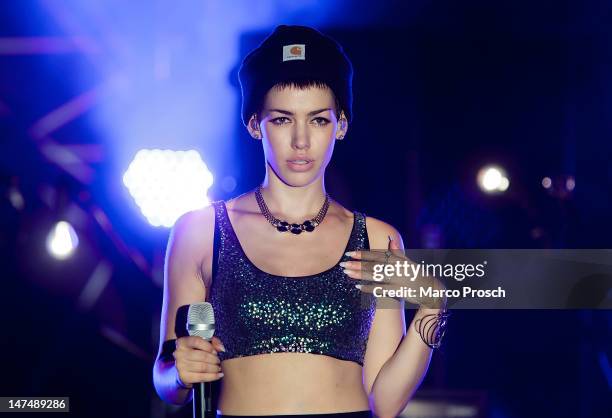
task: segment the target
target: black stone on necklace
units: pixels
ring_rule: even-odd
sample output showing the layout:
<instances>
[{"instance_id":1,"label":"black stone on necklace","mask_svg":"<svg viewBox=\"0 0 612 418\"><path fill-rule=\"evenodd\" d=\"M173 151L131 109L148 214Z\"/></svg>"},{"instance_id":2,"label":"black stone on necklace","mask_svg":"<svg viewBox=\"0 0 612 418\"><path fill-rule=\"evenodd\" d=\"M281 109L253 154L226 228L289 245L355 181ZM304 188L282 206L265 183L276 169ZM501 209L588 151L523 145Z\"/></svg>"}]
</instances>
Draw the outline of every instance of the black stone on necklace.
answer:
<instances>
[{"instance_id":1,"label":"black stone on necklace","mask_svg":"<svg viewBox=\"0 0 612 418\"><path fill-rule=\"evenodd\" d=\"M269 210L263 198L261 191L261 185L258 186L255 191L255 196L260 210L266 219L280 232L290 231L294 234L299 234L303 231L312 232L323 220L326 214L330 204L330 196L326 193L324 202L316 217L299 224L283 221L273 216Z\"/></svg>"}]
</instances>

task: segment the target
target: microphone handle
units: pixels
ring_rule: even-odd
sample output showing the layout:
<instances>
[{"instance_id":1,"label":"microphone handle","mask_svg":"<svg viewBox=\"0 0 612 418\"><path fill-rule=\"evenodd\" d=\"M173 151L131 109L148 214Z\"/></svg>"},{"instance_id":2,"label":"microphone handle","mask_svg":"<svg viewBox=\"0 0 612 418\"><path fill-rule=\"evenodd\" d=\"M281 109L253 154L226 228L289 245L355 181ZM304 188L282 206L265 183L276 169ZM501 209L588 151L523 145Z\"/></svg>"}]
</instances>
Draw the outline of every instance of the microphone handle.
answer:
<instances>
[{"instance_id":1,"label":"microphone handle","mask_svg":"<svg viewBox=\"0 0 612 418\"><path fill-rule=\"evenodd\" d=\"M200 382L193 385L193 414L194 418L215 418L216 414L212 410L212 382Z\"/></svg>"}]
</instances>

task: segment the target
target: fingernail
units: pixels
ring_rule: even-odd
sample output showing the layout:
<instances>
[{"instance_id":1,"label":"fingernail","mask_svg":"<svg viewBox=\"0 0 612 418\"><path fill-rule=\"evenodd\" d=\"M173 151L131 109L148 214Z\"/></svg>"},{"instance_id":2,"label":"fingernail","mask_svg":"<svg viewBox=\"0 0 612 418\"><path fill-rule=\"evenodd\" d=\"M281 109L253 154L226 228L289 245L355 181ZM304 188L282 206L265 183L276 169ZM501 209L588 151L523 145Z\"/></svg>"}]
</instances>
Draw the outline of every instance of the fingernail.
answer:
<instances>
[{"instance_id":1,"label":"fingernail","mask_svg":"<svg viewBox=\"0 0 612 418\"><path fill-rule=\"evenodd\" d=\"M226 352L226 350L224 346L222 344L221 347L222 352Z\"/></svg>"},{"instance_id":2,"label":"fingernail","mask_svg":"<svg viewBox=\"0 0 612 418\"><path fill-rule=\"evenodd\" d=\"M349 256L353 256L354 254L354 252L350 251L344 253L346 254L344 255Z\"/></svg>"},{"instance_id":3,"label":"fingernail","mask_svg":"<svg viewBox=\"0 0 612 418\"><path fill-rule=\"evenodd\" d=\"M342 267L346 267L348 263L349 262L341 262L339 265Z\"/></svg>"},{"instance_id":4,"label":"fingernail","mask_svg":"<svg viewBox=\"0 0 612 418\"><path fill-rule=\"evenodd\" d=\"M219 373L219 377L223 377L224 375L224 373Z\"/></svg>"},{"instance_id":5,"label":"fingernail","mask_svg":"<svg viewBox=\"0 0 612 418\"><path fill-rule=\"evenodd\" d=\"M393 241L393 238L389 235L388 234L389 241Z\"/></svg>"},{"instance_id":6,"label":"fingernail","mask_svg":"<svg viewBox=\"0 0 612 418\"><path fill-rule=\"evenodd\" d=\"M354 286L358 289L361 289L362 287L362 285L358 285L360 284Z\"/></svg>"}]
</instances>

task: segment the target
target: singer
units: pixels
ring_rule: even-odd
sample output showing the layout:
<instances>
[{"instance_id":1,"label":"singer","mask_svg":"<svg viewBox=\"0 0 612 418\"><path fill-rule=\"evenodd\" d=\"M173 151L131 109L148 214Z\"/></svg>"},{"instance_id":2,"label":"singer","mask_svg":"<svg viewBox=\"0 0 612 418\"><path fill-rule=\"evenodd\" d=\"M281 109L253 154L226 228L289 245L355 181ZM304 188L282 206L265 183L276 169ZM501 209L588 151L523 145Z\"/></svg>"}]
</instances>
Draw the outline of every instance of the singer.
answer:
<instances>
[{"instance_id":1,"label":"singer","mask_svg":"<svg viewBox=\"0 0 612 418\"><path fill-rule=\"evenodd\" d=\"M191 400L193 384L220 380L219 417L272 416L356 418L398 416L413 395L426 373L434 345L419 330L417 321L429 316L438 317L445 309L420 306L407 333L404 318L404 299L392 300L396 308L377 309L377 300L370 292L356 287L362 277L359 262L365 260L368 249L402 250L404 242L396 229L385 222L345 208L326 193L324 176L337 141L344 141L352 115L352 64L337 41L309 27L281 25L244 59L238 75L242 92L242 121L252 138L261 142L265 158L265 176L258 188L229 200L213 202L211 206L184 214L176 223L170 235L166 257L159 354L154 367L154 384L160 397L171 404L185 404ZM176 319L179 308L206 300L214 307L215 329L212 340L177 333L186 326Z\"/></svg>"}]
</instances>

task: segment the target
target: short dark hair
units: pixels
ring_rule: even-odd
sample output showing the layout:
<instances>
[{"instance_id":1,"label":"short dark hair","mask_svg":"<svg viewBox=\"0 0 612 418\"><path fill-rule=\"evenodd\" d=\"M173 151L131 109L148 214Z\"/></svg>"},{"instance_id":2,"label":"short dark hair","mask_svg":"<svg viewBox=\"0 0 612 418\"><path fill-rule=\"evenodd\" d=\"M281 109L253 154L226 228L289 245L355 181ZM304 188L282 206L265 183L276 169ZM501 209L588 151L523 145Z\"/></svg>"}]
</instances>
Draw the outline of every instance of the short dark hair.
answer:
<instances>
[{"instance_id":1,"label":"short dark hair","mask_svg":"<svg viewBox=\"0 0 612 418\"><path fill-rule=\"evenodd\" d=\"M335 106L336 118L339 119L342 109L338 98L331 87L326 83L320 80L304 78L297 78L299 79L285 80L274 85L271 89L283 89L287 87L301 89L299 90L310 88L310 87L325 88L329 89L334 98ZM261 122L261 112L263 109L265 96L261 96L257 101L255 112L257 116L257 120Z\"/></svg>"}]
</instances>

